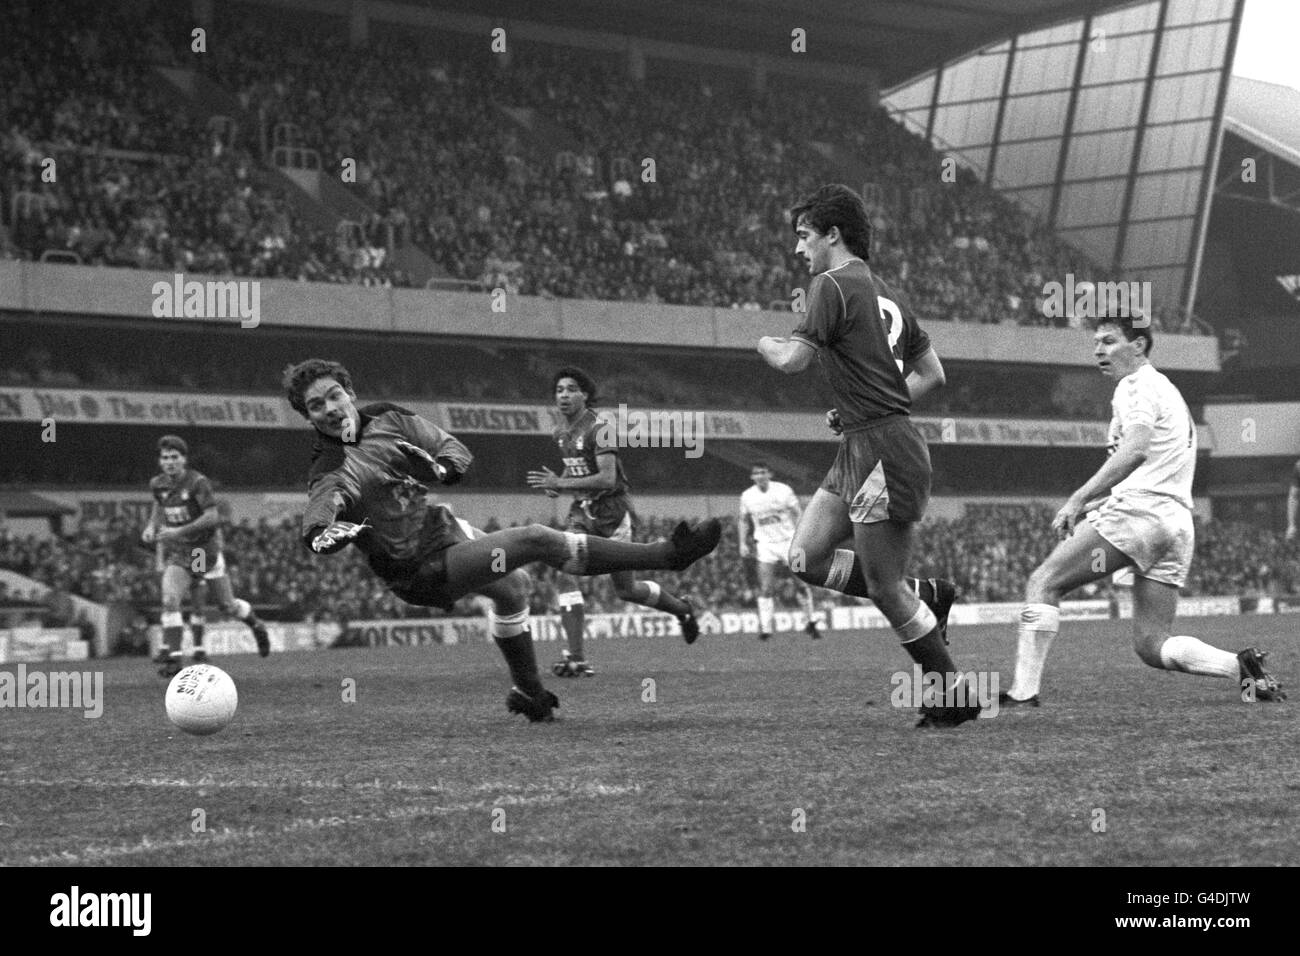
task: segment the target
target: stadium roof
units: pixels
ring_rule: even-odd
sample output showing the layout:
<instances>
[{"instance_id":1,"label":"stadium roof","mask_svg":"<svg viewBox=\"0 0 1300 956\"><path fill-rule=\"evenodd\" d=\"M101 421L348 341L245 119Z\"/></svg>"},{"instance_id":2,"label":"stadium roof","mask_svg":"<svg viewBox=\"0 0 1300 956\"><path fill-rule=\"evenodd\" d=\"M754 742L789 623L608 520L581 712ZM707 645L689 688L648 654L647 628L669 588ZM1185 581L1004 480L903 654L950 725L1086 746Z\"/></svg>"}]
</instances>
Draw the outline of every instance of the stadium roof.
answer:
<instances>
[{"instance_id":1,"label":"stadium roof","mask_svg":"<svg viewBox=\"0 0 1300 956\"><path fill-rule=\"evenodd\" d=\"M1225 127L1261 149L1274 154L1300 167L1300 92L1289 87L1234 75L1231 82L1225 112Z\"/></svg>"},{"instance_id":2,"label":"stadium roof","mask_svg":"<svg viewBox=\"0 0 1300 956\"><path fill-rule=\"evenodd\" d=\"M540 22L577 29L631 34L647 39L767 53L789 48L791 30L798 26L808 31L809 54L813 59L876 69L883 89L986 43L1049 24L1124 5L1114 0L821 0L807 4L793 4L786 0L655 0L650 4L631 0L401 0L426 7Z\"/></svg>"}]
</instances>

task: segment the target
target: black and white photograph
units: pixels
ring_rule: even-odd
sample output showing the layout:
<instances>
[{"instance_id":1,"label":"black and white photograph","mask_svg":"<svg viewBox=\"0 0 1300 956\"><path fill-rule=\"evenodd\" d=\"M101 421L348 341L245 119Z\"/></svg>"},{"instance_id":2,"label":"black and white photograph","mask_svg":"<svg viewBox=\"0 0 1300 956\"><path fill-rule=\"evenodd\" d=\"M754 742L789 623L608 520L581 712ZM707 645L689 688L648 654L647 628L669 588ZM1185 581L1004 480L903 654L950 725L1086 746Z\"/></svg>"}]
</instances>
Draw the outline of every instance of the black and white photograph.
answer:
<instances>
[{"instance_id":1,"label":"black and white photograph","mask_svg":"<svg viewBox=\"0 0 1300 956\"><path fill-rule=\"evenodd\" d=\"M1244 872L1300 864L1300 114L1300 2L1262 0L5 0L0 22L0 867L53 886L24 924L173 940L158 892L203 909L212 888L185 895L171 868L313 868L294 892L318 896L334 868L906 868L894 906L915 905L905 885L955 868L1016 870L1004 916L1030 906L1038 871L1107 874L1086 905L1042 889L1041 913L1075 913L1112 939L1166 928L1234 946L1282 924ZM554 915L581 921L592 900L558 892Z\"/></svg>"}]
</instances>

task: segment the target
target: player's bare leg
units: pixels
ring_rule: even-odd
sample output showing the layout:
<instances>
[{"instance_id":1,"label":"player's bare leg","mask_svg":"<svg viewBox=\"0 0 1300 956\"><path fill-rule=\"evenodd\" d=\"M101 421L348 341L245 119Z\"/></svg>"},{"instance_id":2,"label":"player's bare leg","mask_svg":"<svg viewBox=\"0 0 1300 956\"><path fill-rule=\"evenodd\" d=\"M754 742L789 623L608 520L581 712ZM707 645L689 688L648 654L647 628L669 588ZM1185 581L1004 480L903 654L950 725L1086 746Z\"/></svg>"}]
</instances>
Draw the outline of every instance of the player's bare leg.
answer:
<instances>
[{"instance_id":1,"label":"player's bare leg","mask_svg":"<svg viewBox=\"0 0 1300 956\"><path fill-rule=\"evenodd\" d=\"M801 517L789 552L789 565L792 572L806 584L862 598L870 598L863 562L857 553L854 541L854 526L849 516L849 507L841 498L820 487ZM913 594L934 611L939 624L941 638L946 642L947 614L957 592L949 582L933 579L925 580L907 577L903 580Z\"/></svg>"},{"instance_id":2,"label":"player's bare leg","mask_svg":"<svg viewBox=\"0 0 1300 956\"><path fill-rule=\"evenodd\" d=\"M535 723L553 720L552 710L559 707L559 699L543 686L538 670L532 636L529 629L528 600L530 580L526 572L517 570L479 589L478 593L488 598L493 603L489 619L490 631L507 664L514 685L507 697L507 707L513 713L522 713Z\"/></svg>"},{"instance_id":3,"label":"player's bare leg","mask_svg":"<svg viewBox=\"0 0 1300 956\"><path fill-rule=\"evenodd\" d=\"M1253 648L1248 648L1237 654L1217 648L1191 636L1171 634L1176 613L1178 587L1137 575L1134 584L1134 646L1139 658L1154 668L1226 678L1237 683L1244 701L1279 701L1287 699L1276 680L1262 668L1264 655Z\"/></svg>"},{"instance_id":4,"label":"player's bare leg","mask_svg":"<svg viewBox=\"0 0 1300 956\"><path fill-rule=\"evenodd\" d=\"M980 707L974 688L953 662L940 631L937 618L932 609L918 598L914 590L905 580L904 572L910 560L915 533L915 523L889 519L867 524L854 522L854 539L858 558L862 563L870 597L893 628L904 648L925 673L942 675L945 700L923 705L919 726L954 726L979 715ZM966 687L958 693L958 684L963 682Z\"/></svg>"},{"instance_id":5,"label":"player's bare leg","mask_svg":"<svg viewBox=\"0 0 1300 956\"><path fill-rule=\"evenodd\" d=\"M1038 696L1044 664L1052 641L1059 630L1059 606L1063 595L1082 585L1098 580L1132 564L1131 560L1107 541L1087 522L1080 522L1072 536L1058 543L1046 560L1031 574L1026 586L1025 602L1020 614L1015 672L1012 686L1000 695L1001 706L1039 705Z\"/></svg>"},{"instance_id":6,"label":"player's bare leg","mask_svg":"<svg viewBox=\"0 0 1300 956\"><path fill-rule=\"evenodd\" d=\"M771 638L773 632L775 603L773 595L774 589L774 574L775 566L772 562L756 561L756 573L758 586L757 607L759 619L759 639L765 641Z\"/></svg>"},{"instance_id":7,"label":"player's bare leg","mask_svg":"<svg viewBox=\"0 0 1300 956\"><path fill-rule=\"evenodd\" d=\"M721 526L715 518L691 527L682 522L675 530L670 541L644 544L613 541L596 536L558 531L536 524L498 531L472 541L453 545L444 552L445 592L453 599L470 592L481 592L483 587L530 563L541 562L570 574L592 576L628 570L682 570L716 548L721 536Z\"/></svg>"},{"instance_id":8,"label":"player's bare leg","mask_svg":"<svg viewBox=\"0 0 1300 956\"><path fill-rule=\"evenodd\" d=\"M208 597L208 588L206 579L200 578L192 581L190 593L190 611L189 622L193 645L192 659L194 663L202 663L208 659L203 644L205 632L206 612Z\"/></svg>"},{"instance_id":9,"label":"player's bare leg","mask_svg":"<svg viewBox=\"0 0 1300 956\"><path fill-rule=\"evenodd\" d=\"M805 632L814 640L820 639L819 623L824 623L821 614L817 609L815 596L811 586L803 582L802 586L804 593L807 617L807 622L805 626Z\"/></svg>"},{"instance_id":10,"label":"player's bare leg","mask_svg":"<svg viewBox=\"0 0 1300 956\"><path fill-rule=\"evenodd\" d=\"M190 587L190 574L187 568L169 564L164 567L161 577L162 611L160 620L162 631L162 644L154 663L159 664L159 676L170 677L179 672L181 666L184 625L181 609Z\"/></svg>"},{"instance_id":11,"label":"player's bare leg","mask_svg":"<svg viewBox=\"0 0 1300 956\"><path fill-rule=\"evenodd\" d=\"M576 579L571 576L557 575L557 601L559 605L561 625L566 637L568 647L563 660L555 664L552 669L556 676L577 676L581 674L592 675L595 671L586 663L584 646L585 626L585 601Z\"/></svg>"},{"instance_id":12,"label":"player's bare leg","mask_svg":"<svg viewBox=\"0 0 1300 956\"><path fill-rule=\"evenodd\" d=\"M239 620L250 628L255 639L259 655L266 658L270 652L269 635L264 623L256 616L249 602L235 597L229 577L224 575L211 579L211 585L222 613L228 617L232 617Z\"/></svg>"},{"instance_id":13,"label":"player's bare leg","mask_svg":"<svg viewBox=\"0 0 1300 956\"><path fill-rule=\"evenodd\" d=\"M698 636L698 626L691 605L681 598L665 590L656 581L638 580L632 571L616 572L610 576L617 596L622 600L650 608L665 611L677 618L686 642L691 645Z\"/></svg>"}]
</instances>

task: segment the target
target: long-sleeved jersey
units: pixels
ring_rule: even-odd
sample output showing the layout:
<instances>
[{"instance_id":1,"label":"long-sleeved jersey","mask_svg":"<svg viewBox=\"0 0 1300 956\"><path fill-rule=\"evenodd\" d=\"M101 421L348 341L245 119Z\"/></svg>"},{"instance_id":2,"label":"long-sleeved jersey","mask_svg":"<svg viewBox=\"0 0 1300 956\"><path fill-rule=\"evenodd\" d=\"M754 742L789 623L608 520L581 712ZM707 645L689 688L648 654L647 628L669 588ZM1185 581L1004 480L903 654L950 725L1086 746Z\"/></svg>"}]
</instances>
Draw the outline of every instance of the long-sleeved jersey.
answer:
<instances>
[{"instance_id":1,"label":"long-sleeved jersey","mask_svg":"<svg viewBox=\"0 0 1300 956\"><path fill-rule=\"evenodd\" d=\"M318 433L308 483L309 502L302 523L302 540L308 549L316 536L336 519L358 523L368 520L372 527L351 542L370 557L372 568L421 559L428 540L426 529L427 485L411 473L418 468L396 444L400 439L428 452L447 470L444 483L451 484L467 470L474 456L450 434L408 410L389 403L377 403L358 409L360 421L355 442L348 442Z\"/></svg>"}]
</instances>

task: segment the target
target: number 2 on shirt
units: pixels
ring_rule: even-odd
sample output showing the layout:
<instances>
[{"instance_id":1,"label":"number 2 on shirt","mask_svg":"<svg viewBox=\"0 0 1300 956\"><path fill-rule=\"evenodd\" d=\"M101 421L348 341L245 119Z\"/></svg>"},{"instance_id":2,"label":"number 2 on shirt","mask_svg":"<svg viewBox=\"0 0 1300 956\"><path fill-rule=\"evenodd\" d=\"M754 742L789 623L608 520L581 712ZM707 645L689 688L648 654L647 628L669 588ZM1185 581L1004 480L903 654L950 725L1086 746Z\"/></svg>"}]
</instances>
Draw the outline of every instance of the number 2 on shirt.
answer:
<instances>
[{"instance_id":1,"label":"number 2 on shirt","mask_svg":"<svg viewBox=\"0 0 1300 956\"><path fill-rule=\"evenodd\" d=\"M904 369L904 363L899 345L904 326L899 306L890 299L878 296L878 306L886 321L888 341L891 353L901 374Z\"/></svg>"}]
</instances>

